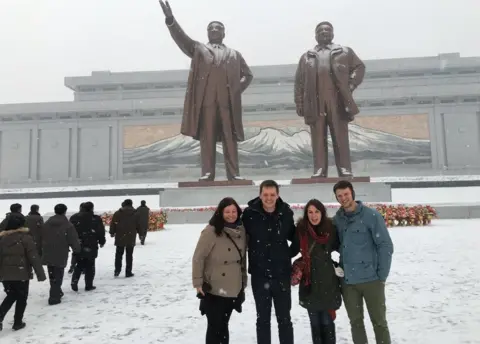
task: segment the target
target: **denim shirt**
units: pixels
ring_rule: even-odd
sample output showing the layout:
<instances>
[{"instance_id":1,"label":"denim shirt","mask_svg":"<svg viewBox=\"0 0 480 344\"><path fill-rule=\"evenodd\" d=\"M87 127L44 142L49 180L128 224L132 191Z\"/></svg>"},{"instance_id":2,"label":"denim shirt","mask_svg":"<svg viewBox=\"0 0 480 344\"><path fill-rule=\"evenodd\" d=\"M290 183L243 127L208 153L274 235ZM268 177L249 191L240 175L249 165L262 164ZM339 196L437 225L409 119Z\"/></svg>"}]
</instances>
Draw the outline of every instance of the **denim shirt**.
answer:
<instances>
[{"instance_id":1,"label":"denim shirt","mask_svg":"<svg viewBox=\"0 0 480 344\"><path fill-rule=\"evenodd\" d=\"M363 205L361 201L357 201L357 206L354 212L347 212L342 208L338 210L333 220L338 232L340 244L340 264L344 270L345 276L343 281L347 284L356 284L370 282L378 280L385 282L389 274L394 250L393 243L391 239L383 217L378 211Z\"/></svg>"}]
</instances>

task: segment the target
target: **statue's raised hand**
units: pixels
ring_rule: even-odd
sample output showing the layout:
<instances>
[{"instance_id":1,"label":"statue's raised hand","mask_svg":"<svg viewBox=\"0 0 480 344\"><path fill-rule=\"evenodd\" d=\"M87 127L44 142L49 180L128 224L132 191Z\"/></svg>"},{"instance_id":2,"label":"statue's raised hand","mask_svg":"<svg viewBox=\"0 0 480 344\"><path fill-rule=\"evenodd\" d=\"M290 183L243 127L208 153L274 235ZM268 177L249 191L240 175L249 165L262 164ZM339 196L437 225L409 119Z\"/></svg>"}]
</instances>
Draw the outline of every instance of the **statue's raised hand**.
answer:
<instances>
[{"instance_id":1,"label":"statue's raised hand","mask_svg":"<svg viewBox=\"0 0 480 344\"><path fill-rule=\"evenodd\" d=\"M173 17L173 13L168 1L159 0L159 2L161 6L163 11L166 18L171 18Z\"/></svg>"}]
</instances>

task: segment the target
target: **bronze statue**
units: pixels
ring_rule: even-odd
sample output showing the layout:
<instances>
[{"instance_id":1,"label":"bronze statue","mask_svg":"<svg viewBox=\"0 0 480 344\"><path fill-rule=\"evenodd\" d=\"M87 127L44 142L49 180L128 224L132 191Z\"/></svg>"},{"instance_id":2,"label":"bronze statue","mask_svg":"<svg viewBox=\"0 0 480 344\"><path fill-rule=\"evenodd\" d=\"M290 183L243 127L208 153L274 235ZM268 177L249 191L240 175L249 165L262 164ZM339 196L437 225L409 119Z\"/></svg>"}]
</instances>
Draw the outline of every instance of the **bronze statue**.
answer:
<instances>
[{"instance_id":1,"label":"bronze statue","mask_svg":"<svg viewBox=\"0 0 480 344\"><path fill-rule=\"evenodd\" d=\"M191 60L191 65L184 105L183 116L181 126L181 133L200 141L202 173L200 181L213 181L215 177L216 153L216 142L222 142L225 163L228 180L243 180L239 173L238 150L238 142L244 140L244 133L242 119L242 106L241 97L242 93L249 85L253 78L252 72L239 52L222 44L225 36L225 26L219 21L211 21L207 27L208 43L204 44L191 39L182 29L175 19L168 1L158 0L166 17L165 21L172 37L178 46Z\"/></svg>"},{"instance_id":2,"label":"bronze statue","mask_svg":"<svg viewBox=\"0 0 480 344\"><path fill-rule=\"evenodd\" d=\"M360 85L363 80L365 72L365 65L357 56L351 48L332 43L334 35L332 23L322 21L315 29L317 44L314 49L309 50L301 56L297 69L295 79L294 98L298 115L304 118L305 123L310 126L314 166L314 173L311 178L328 177L328 137L327 128L330 128L336 165L339 177L353 177L352 173L349 142L348 125L359 111L351 93Z\"/></svg>"}]
</instances>

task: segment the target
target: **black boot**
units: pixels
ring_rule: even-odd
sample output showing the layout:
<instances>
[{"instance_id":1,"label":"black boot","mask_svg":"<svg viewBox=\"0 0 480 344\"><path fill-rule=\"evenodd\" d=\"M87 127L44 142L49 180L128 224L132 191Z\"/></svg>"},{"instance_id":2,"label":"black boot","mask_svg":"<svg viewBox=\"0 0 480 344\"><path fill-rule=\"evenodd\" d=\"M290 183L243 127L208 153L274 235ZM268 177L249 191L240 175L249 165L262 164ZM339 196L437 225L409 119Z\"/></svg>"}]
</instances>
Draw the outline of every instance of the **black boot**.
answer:
<instances>
[{"instance_id":1,"label":"black boot","mask_svg":"<svg viewBox=\"0 0 480 344\"><path fill-rule=\"evenodd\" d=\"M14 323L14 325L12 327L13 330L16 331L20 330L26 327L26 323L25 322L22 322L18 323Z\"/></svg>"},{"instance_id":2,"label":"black boot","mask_svg":"<svg viewBox=\"0 0 480 344\"><path fill-rule=\"evenodd\" d=\"M336 332L335 323L333 323L329 325L322 325L321 329L322 335L321 333L322 339L321 344L336 344Z\"/></svg>"}]
</instances>

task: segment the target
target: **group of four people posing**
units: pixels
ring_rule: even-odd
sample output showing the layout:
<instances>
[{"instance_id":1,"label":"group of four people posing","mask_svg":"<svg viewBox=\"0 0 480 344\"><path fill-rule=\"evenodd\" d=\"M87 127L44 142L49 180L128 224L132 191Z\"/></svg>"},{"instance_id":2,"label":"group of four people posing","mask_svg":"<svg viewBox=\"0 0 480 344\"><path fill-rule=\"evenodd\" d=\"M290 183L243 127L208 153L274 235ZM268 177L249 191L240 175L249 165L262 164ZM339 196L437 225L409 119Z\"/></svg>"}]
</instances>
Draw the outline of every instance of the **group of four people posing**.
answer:
<instances>
[{"instance_id":1,"label":"group of four people posing","mask_svg":"<svg viewBox=\"0 0 480 344\"><path fill-rule=\"evenodd\" d=\"M244 212L234 199L228 197L221 200L207 227L202 231L192 259L192 278L200 303L200 312L207 317L206 344L229 344L229 320L234 310L241 312L248 280L247 273L251 275L250 285L255 302L257 315L256 332L258 344L271 344L271 312L273 303L277 320L280 344L294 344L294 332L290 314L292 305L291 287L298 284L300 306L306 309L310 320L313 344L336 344L336 332L335 325L336 311L342 306L342 299L350 321L353 344L368 344L364 323L364 300L372 323L377 343L390 344L391 340L386 317L385 283L389 274L393 252L393 244L383 218L380 213L356 200L353 185L347 181L339 181L332 189L341 207L332 219L328 217L325 206L317 199L309 200L305 206L303 216L295 222L293 212L288 204L279 197L279 185L274 180L265 180L260 186L259 196L249 202ZM340 258L338 263L331 258L332 251L338 252ZM300 254L301 256L292 263L292 259Z\"/></svg>"}]
</instances>

